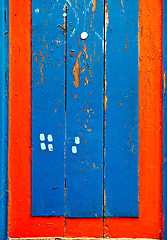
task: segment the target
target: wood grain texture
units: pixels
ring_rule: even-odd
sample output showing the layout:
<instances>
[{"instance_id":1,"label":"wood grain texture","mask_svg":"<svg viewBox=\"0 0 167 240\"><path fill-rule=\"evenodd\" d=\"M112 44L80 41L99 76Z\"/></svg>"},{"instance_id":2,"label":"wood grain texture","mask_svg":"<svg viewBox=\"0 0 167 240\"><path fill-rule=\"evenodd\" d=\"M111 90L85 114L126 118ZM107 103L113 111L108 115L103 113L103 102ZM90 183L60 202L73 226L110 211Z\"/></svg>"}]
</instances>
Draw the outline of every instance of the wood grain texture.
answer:
<instances>
[{"instance_id":1,"label":"wood grain texture","mask_svg":"<svg viewBox=\"0 0 167 240\"><path fill-rule=\"evenodd\" d=\"M9 142L9 204L8 229L9 237L42 237L57 236L62 237L64 233L64 218L62 217L49 218L37 217L35 218L31 216L31 0L20 1L10 0L9 5L10 10L9 35L9 48L10 52L9 59L10 84L9 89L9 133L10 137Z\"/></svg>"},{"instance_id":2,"label":"wood grain texture","mask_svg":"<svg viewBox=\"0 0 167 240\"><path fill-rule=\"evenodd\" d=\"M103 217L103 51L102 47L103 41L103 27L104 23L103 6L103 2L89 1L91 0L81 1L77 1L71 0L67 6L68 10L67 21L67 137L66 160L66 216L75 218L76 217L96 218ZM85 40L81 38L81 34L86 32L89 36Z\"/></svg>"},{"instance_id":3,"label":"wood grain texture","mask_svg":"<svg viewBox=\"0 0 167 240\"><path fill-rule=\"evenodd\" d=\"M107 1L106 8L107 13L106 22L106 93L105 97L106 101L105 114L105 188L105 213L106 217L138 217L139 212L138 205L138 137L138 69L138 7L138 1L129 0L127 1Z\"/></svg>"},{"instance_id":4,"label":"wood grain texture","mask_svg":"<svg viewBox=\"0 0 167 240\"><path fill-rule=\"evenodd\" d=\"M161 139L162 115L162 88L161 67L162 69L161 59L162 55L161 50L161 35L162 31L161 26L162 11L161 6L161 1L158 0L154 1L154 5L151 1L140 0L139 3L139 218L108 218L105 222L105 236L116 238L119 237L138 237L159 238L161 235L162 192L162 187L161 183L162 179L162 171L161 167L162 163L162 143Z\"/></svg>"},{"instance_id":5,"label":"wood grain texture","mask_svg":"<svg viewBox=\"0 0 167 240\"><path fill-rule=\"evenodd\" d=\"M53 4L52 1L36 1L32 1L32 81L31 85L32 89L32 133L31 137L32 143L32 216L64 216L64 152L65 130L65 76L65 50L64 19L63 17L65 1L57 2Z\"/></svg>"},{"instance_id":6,"label":"wood grain texture","mask_svg":"<svg viewBox=\"0 0 167 240\"><path fill-rule=\"evenodd\" d=\"M9 189L10 193L9 202L9 237L15 238L50 237L61 237L64 235L69 238L82 237L101 237L104 235L110 237L131 237L160 238L161 228L161 220L160 216L161 210L161 160L162 156L161 143L161 117L162 113L160 108L162 95L161 88L162 84L161 73L161 28L160 24L161 20L161 1L155 0L154 2L142 0L139 1L139 68L139 218L110 218L106 219L103 227L103 218L77 219L73 219L67 218L64 225L64 217L32 217L31 214L31 0L20 1L10 0L10 97L9 101L10 105L9 134ZM73 85L74 79L70 79Z\"/></svg>"}]
</instances>

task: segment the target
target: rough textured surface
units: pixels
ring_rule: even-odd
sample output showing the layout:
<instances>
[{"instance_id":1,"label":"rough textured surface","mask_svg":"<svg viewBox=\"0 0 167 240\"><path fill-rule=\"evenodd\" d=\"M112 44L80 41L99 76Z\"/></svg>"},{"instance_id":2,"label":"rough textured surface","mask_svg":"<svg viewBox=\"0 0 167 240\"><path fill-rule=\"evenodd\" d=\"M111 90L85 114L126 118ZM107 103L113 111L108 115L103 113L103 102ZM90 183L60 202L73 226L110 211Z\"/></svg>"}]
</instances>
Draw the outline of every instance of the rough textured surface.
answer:
<instances>
[{"instance_id":1,"label":"rough textured surface","mask_svg":"<svg viewBox=\"0 0 167 240\"><path fill-rule=\"evenodd\" d=\"M7 202L8 198L7 173L8 143L8 78L9 74L8 69L8 5L7 1L2 0L1 2L0 9L0 47L1 51L0 58L0 239L6 239L7 235Z\"/></svg>"},{"instance_id":2,"label":"rough textured surface","mask_svg":"<svg viewBox=\"0 0 167 240\"><path fill-rule=\"evenodd\" d=\"M60 237L64 236L69 237L100 237L104 236L115 237L136 237L159 238L161 231L161 161L162 153L161 149L162 145L160 136L161 130L161 83L161 1L157 0L153 3L148 0L140 0L139 3L139 100L139 218L106 218L103 225L103 218L93 219L65 219L62 217L32 217L31 214L31 87L31 0L20 1L10 0L10 117L9 122L10 126L9 135L9 188L10 192L9 203L9 236L14 238L21 237ZM79 62L74 62L75 67L71 69L72 73L77 73L71 81L77 91L81 83L81 78L78 82L78 68ZM97 6L93 0L93 13L96 14ZM87 49L83 46L81 51L87 56ZM120 1L121 6L125 5L123 1ZM108 12L106 8L106 15L108 20ZM103 107L107 107L106 100ZM86 83L90 79L86 78Z\"/></svg>"},{"instance_id":3,"label":"rough textured surface","mask_svg":"<svg viewBox=\"0 0 167 240\"><path fill-rule=\"evenodd\" d=\"M31 137L32 141L32 216L64 216L64 148L65 126L65 96L64 92L65 76L65 61L64 57L65 47L65 38L63 29L64 19L63 17L65 1L57 2L53 4L52 1L41 1L33 0L32 4L32 80L31 84L32 90L32 133Z\"/></svg>"},{"instance_id":4,"label":"rough textured surface","mask_svg":"<svg viewBox=\"0 0 167 240\"><path fill-rule=\"evenodd\" d=\"M167 38L167 1L165 0L163 0L163 208L164 224L164 228L163 239L166 240L167 238L167 161L166 163L167 155L167 97L166 86L167 62Z\"/></svg>"},{"instance_id":5,"label":"rough textured surface","mask_svg":"<svg viewBox=\"0 0 167 240\"><path fill-rule=\"evenodd\" d=\"M84 4L82 0L77 1L73 0L67 6L68 10L67 15L67 131L66 164L66 216L76 218L74 217L96 218L103 217L103 48L103 28L104 24L103 13L103 1L96 4L96 1L84 0ZM88 36L85 40L80 39L83 32L87 32ZM74 55L71 57L68 53L74 50ZM77 150L77 153L73 152L74 146ZM78 138L79 142L76 141Z\"/></svg>"},{"instance_id":6,"label":"rough textured surface","mask_svg":"<svg viewBox=\"0 0 167 240\"><path fill-rule=\"evenodd\" d=\"M138 1L130 0L127 1L107 1L106 6L108 13L106 36L106 87L105 92L107 100L105 111L105 178L105 192L106 200L105 213L106 217L138 217L139 213L138 204L138 161L139 155L138 150L139 146L138 141L138 87L138 57L138 12L139 8Z\"/></svg>"}]
</instances>

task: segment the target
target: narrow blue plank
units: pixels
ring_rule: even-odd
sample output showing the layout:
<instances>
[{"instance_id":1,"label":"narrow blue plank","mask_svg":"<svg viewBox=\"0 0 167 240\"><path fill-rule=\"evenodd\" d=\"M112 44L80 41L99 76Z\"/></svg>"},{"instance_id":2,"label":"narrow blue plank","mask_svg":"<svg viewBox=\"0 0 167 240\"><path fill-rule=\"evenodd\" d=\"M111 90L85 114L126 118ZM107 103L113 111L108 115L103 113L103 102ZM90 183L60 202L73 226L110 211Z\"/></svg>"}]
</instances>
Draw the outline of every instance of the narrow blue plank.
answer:
<instances>
[{"instance_id":1,"label":"narrow blue plank","mask_svg":"<svg viewBox=\"0 0 167 240\"><path fill-rule=\"evenodd\" d=\"M167 77L166 79L167 73L167 30L167 0L163 0L163 73L164 77L163 88L163 210L164 222L164 226L163 239L166 240L167 240L167 161L166 163L167 155L167 94L166 83Z\"/></svg>"},{"instance_id":2,"label":"narrow blue plank","mask_svg":"<svg viewBox=\"0 0 167 240\"><path fill-rule=\"evenodd\" d=\"M106 37L106 77L107 85L106 90L107 104L105 113L106 117L106 140L105 145L106 149L105 168L105 183L106 205L106 217L138 217L138 135L138 13L138 1L130 0L121 0L119 1L108 1L108 17L109 15Z\"/></svg>"},{"instance_id":3,"label":"narrow blue plank","mask_svg":"<svg viewBox=\"0 0 167 240\"><path fill-rule=\"evenodd\" d=\"M64 92L65 76L65 62L64 58L65 40L63 29L64 20L63 15L64 1L57 1L33 0L32 3L32 216L60 216L64 215L64 150L65 128L65 96Z\"/></svg>"},{"instance_id":4,"label":"narrow blue plank","mask_svg":"<svg viewBox=\"0 0 167 240\"><path fill-rule=\"evenodd\" d=\"M0 12L0 47L1 51L0 60L0 124L0 178L0 239L7 239L7 205L8 195L7 174L7 170L8 148L8 1L3 0L1 1Z\"/></svg>"},{"instance_id":5,"label":"narrow blue plank","mask_svg":"<svg viewBox=\"0 0 167 240\"><path fill-rule=\"evenodd\" d=\"M83 1L68 0L67 3L68 12L67 19L67 126L66 179L66 213L67 217L79 218L86 217L103 217L103 51L102 47L103 43L103 30L104 22L103 1L94 1L87 0ZM80 38L83 36L87 37L85 40Z\"/></svg>"}]
</instances>

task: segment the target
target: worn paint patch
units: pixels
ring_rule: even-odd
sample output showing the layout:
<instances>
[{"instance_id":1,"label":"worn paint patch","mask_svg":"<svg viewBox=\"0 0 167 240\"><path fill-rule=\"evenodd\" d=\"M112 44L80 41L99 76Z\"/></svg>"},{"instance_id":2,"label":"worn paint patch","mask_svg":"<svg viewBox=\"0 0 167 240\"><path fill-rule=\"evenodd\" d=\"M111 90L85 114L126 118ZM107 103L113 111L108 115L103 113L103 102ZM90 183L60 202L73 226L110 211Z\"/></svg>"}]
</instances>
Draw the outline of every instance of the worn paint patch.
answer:
<instances>
[{"instance_id":1,"label":"worn paint patch","mask_svg":"<svg viewBox=\"0 0 167 240\"><path fill-rule=\"evenodd\" d=\"M92 12L95 12L96 10L97 0L92 0L93 7L92 8Z\"/></svg>"},{"instance_id":2,"label":"worn paint patch","mask_svg":"<svg viewBox=\"0 0 167 240\"><path fill-rule=\"evenodd\" d=\"M105 0L105 29L107 30L109 22L109 14L108 9L107 0ZM106 34L106 31L105 32Z\"/></svg>"},{"instance_id":3,"label":"worn paint patch","mask_svg":"<svg viewBox=\"0 0 167 240\"><path fill-rule=\"evenodd\" d=\"M74 67L73 68L73 72L74 78L75 80L73 82L76 88L78 88L80 79L80 74L79 76L80 72L80 63L79 59L82 54L82 51L80 51L77 56Z\"/></svg>"},{"instance_id":4,"label":"worn paint patch","mask_svg":"<svg viewBox=\"0 0 167 240\"><path fill-rule=\"evenodd\" d=\"M166 92L166 72L164 72L164 95Z\"/></svg>"},{"instance_id":5,"label":"worn paint patch","mask_svg":"<svg viewBox=\"0 0 167 240\"><path fill-rule=\"evenodd\" d=\"M124 5L123 0L121 0L121 4L124 9Z\"/></svg>"}]
</instances>

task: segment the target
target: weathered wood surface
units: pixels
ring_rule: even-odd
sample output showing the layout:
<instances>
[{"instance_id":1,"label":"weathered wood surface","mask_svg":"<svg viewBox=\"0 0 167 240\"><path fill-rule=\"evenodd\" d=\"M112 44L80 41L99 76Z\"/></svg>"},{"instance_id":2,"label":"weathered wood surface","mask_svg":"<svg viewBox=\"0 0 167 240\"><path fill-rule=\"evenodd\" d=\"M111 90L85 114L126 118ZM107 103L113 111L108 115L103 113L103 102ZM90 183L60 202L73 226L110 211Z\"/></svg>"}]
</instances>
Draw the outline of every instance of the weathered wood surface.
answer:
<instances>
[{"instance_id":1,"label":"weathered wood surface","mask_svg":"<svg viewBox=\"0 0 167 240\"><path fill-rule=\"evenodd\" d=\"M106 76L105 115L105 188L106 204L105 208L106 212L106 217L138 217L138 156L138 101L138 58L138 18L139 14L138 10L139 6L138 1L129 0L127 1L107 1L106 4Z\"/></svg>"},{"instance_id":2,"label":"weathered wood surface","mask_svg":"<svg viewBox=\"0 0 167 240\"><path fill-rule=\"evenodd\" d=\"M167 34L167 1L165 0L163 0L163 208L164 224L163 239L166 240L167 238L167 161L166 163L167 155L167 92L166 94L167 88L167 81L166 83L167 77Z\"/></svg>"},{"instance_id":3,"label":"weathered wood surface","mask_svg":"<svg viewBox=\"0 0 167 240\"><path fill-rule=\"evenodd\" d=\"M103 2L90 1L88 0L83 3L79 1L66 1L66 6L62 3L42 2L34 1L32 7L32 212L33 216L48 215L63 215L65 210L66 217L103 217L103 208L105 208L107 217L138 216L138 33L138 2L124 2L110 3L105 5L105 15L103 10L104 6ZM105 181L105 201L103 201L103 185ZM65 208L63 212L64 203L63 194L65 192ZM63 178L66 183L63 193ZM103 62L105 56L106 64L106 69ZM102 165L105 164L105 173ZM53 149L48 149L49 144ZM47 137L51 138L49 143ZM106 39L104 44L104 35ZM106 78L104 83L104 75Z\"/></svg>"},{"instance_id":4,"label":"weathered wood surface","mask_svg":"<svg viewBox=\"0 0 167 240\"><path fill-rule=\"evenodd\" d=\"M9 79L8 81L9 71L9 60L8 37L8 23L9 25L8 16L8 2L4 0L1 1L0 10L0 47L1 51L0 58L0 239L6 239L7 235L7 212L8 190L8 186L7 182L8 182L7 172L8 164L7 165L8 159L8 87Z\"/></svg>"},{"instance_id":5,"label":"weathered wood surface","mask_svg":"<svg viewBox=\"0 0 167 240\"><path fill-rule=\"evenodd\" d=\"M64 95L65 87L65 64L64 53L65 49L64 20L63 16L65 1L57 1L54 3L51 1L32 0L32 86L32 167L32 215L37 216L53 216L64 216L64 147L65 125L65 93Z\"/></svg>"},{"instance_id":6,"label":"weathered wood surface","mask_svg":"<svg viewBox=\"0 0 167 240\"><path fill-rule=\"evenodd\" d=\"M160 7L161 5L159 0L155 0L154 4L150 1L140 0L139 37L139 44L140 48L139 55L140 59L139 70L139 136L140 142L139 147L140 151L139 158L139 207L140 211L139 218L104 218L104 223L102 218L81 218L75 219L59 217L39 217L31 216L31 127L30 123L31 121L31 73L31 40L30 36L31 20L31 0L20 1L10 0L10 85L10 114L9 161L9 176L12 181L9 182L9 188L10 192L9 199L9 237L17 238L22 237L55 237L53 236L82 237L86 236L93 237L126 237L135 237L160 238L161 224L160 212L161 191L160 185L161 177L160 165L161 153L160 132L161 126L160 95L161 76L160 71L161 43L160 39L161 33L160 26L161 14ZM19 81L15 81L19 77Z\"/></svg>"},{"instance_id":7,"label":"weathered wood surface","mask_svg":"<svg viewBox=\"0 0 167 240\"><path fill-rule=\"evenodd\" d=\"M68 1L67 8L68 8L67 19L67 130L66 166L66 217L103 217L103 51L102 47L103 43L103 25L104 27L103 1L96 3L96 1L85 0L84 2L81 0L77 1ZM87 37L85 40L81 38L84 33Z\"/></svg>"}]
</instances>

